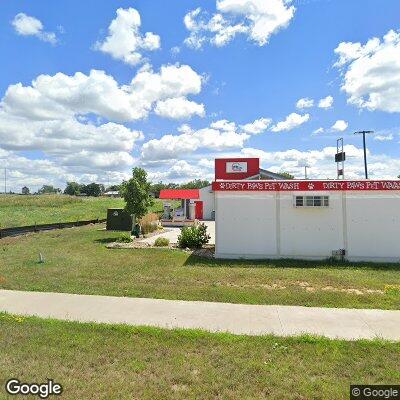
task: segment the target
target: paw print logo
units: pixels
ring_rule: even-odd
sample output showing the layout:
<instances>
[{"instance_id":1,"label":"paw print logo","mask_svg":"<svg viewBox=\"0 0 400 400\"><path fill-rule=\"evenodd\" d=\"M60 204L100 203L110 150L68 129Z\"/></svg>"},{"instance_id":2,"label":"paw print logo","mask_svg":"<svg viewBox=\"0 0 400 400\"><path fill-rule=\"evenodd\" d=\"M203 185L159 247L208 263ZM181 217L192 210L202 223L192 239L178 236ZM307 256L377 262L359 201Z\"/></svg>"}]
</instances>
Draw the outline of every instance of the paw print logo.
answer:
<instances>
[{"instance_id":1,"label":"paw print logo","mask_svg":"<svg viewBox=\"0 0 400 400\"><path fill-rule=\"evenodd\" d=\"M223 189L225 188L225 184L224 183L220 183L220 188Z\"/></svg>"},{"instance_id":2,"label":"paw print logo","mask_svg":"<svg viewBox=\"0 0 400 400\"><path fill-rule=\"evenodd\" d=\"M314 184L313 183L309 183L308 185L308 189L311 190L315 189L314 188Z\"/></svg>"}]
</instances>

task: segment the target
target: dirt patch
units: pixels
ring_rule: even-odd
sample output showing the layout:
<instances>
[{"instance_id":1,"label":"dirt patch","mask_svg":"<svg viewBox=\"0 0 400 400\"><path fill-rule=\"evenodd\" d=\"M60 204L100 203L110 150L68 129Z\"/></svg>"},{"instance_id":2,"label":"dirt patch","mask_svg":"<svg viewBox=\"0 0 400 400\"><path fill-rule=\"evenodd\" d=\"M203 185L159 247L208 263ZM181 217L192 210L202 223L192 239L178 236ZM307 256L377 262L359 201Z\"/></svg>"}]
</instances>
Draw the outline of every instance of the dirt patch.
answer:
<instances>
[{"instance_id":1,"label":"dirt patch","mask_svg":"<svg viewBox=\"0 0 400 400\"><path fill-rule=\"evenodd\" d=\"M384 294L384 290L375 289L355 288L340 288L331 286L327 286L319 288L314 287L309 284L308 282L304 281L297 281L292 285L296 285L303 289L304 289L308 292L324 291L331 292L337 292L353 294L359 295L372 294Z\"/></svg>"},{"instance_id":2,"label":"dirt patch","mask_svg":"<svg viewBox=\"0 0 400 400\"><path fill-rule=\"evenodd\" d=\"M248 288L272 290L283 290L295 286L299 287L304 290L310 293L314 293L319 291L332 292L337 292L353 294L359 295L374 294L384 294L383 290L376 289L354 288L339 288L331 286L317 287L311 286L311 284L305 281L299 281L286 283L282 282L270 283L240 284L228 282L221 282L219 281L214 283L217 286L225 286L235 288Z\"/></svg>"}]
</instances>

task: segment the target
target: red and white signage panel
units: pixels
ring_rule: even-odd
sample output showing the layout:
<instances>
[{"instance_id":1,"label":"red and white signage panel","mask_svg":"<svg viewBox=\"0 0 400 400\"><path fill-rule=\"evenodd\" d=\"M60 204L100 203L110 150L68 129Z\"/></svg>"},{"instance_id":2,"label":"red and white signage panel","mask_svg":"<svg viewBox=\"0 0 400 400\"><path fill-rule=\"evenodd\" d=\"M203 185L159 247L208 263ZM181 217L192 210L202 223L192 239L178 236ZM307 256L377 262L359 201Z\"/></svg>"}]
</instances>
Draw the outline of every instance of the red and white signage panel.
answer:
<instances>
[{"instance_id":1,"label":"red and white signage panel","mask_svg":"<svg viewBox=\"0 0 400 400\"><path fill-rule=\"evenodd\" d=\"M258 174L259 172L259 158L225 158L223 159L215 159L215 180L242 180L247 179Z\"/></svg>"},{"instance_id":2,"label":"red and white signage panel","mask_svg":"<svg viewBox=\"0 0 400 400\"><path fill-rule=\"evenodd\" d=\"M212 187L213 191L393 191L397 190L400 191L400 180L394 181L385 180L343 181L310 181L312 180L302 181L292 180L290 181L235 181L213 182Z\"/></svg>"}]
</instances>

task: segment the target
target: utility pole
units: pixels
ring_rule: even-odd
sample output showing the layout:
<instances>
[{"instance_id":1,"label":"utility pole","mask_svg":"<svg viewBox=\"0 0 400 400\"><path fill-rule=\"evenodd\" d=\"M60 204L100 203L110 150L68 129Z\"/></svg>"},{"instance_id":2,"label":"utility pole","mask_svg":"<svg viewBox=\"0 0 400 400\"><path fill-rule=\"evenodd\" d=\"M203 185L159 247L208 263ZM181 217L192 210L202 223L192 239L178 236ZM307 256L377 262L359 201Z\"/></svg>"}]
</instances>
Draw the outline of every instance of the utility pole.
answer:
<instances>
[{"instance_id":1,"label":"utility pole","mask_svg":"<svg viewBox=\"0 0 400 400\"><path fill-rule=\"evenodd\" d=\"M4 168L4 193L6 196L7 190L7 168Z\"/></svg>"},{"instance_id":2,"label":"utility pole","mask_svg":"<svg viewBox=\"0 0 400 400\"><path fill-rule=\"evenodd\" d=\"M337 179L340 179L341 176L343 180L344 178L344 167L345 155L343 142L343 138L339 138L338 140L337 138L337 151L335 155L335 160L337 167Z\"/></svg>"},{"instance_id":3,"label":"utility pole","mask_svg":"<svg viewBox=\"0 0 400 400\"><path fill-rule=\"evenodd\" d=\"M309 179L308 178L307 173L307 168L309 168L309 166L307 165L304 166L305 174L305 180Z\"/></svg>"},{"instance_id":4,"label":"utility pole","mask_svg":"<svg viewBox=\"0 0 400 400\"><path fill-rule=\"evenodd\" d=\"M367 134L374 133L374 131L369 130L362 130L364 131L358 131L353 133L356 134L362 134L363 136L363 141L364 159L365 178L366 179L368 179L367 159L366 150L366 139L365 135Z\"/></svg>"}]
</instances>

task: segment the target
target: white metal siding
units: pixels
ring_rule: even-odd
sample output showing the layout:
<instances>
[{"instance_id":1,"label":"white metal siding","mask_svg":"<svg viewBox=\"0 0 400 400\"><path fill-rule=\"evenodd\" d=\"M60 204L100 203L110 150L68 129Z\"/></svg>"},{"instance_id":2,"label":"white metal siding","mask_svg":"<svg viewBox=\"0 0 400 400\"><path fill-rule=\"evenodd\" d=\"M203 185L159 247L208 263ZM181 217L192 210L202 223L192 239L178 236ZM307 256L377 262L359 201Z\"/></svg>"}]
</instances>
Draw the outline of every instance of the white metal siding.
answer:
<instances>
[{"instance_id":1,"label":"white metal siding","mask_svg":"<svg viewBox=\"0 0 400 400\"><path fill-rule=\"evenodd\" d=\"M211 185L206 187L199 190L200 197L199 201L203 201L203 219L207 220L211 220L212 218L212 213L215 209L215 199L214 201L215 196L214 192L212 190Z\"/></svg>"},{"instance_id":2,"label":"white metal siding","mask_svg":"<svg viewBox=\"0 0 400 400\"><path fill-rule=\"evenodd\" d=\"M244 194L228 194L217 192L216 229L216 252L222 254L233 254L239 257L249 255L275 255L277 250L275 208L276 207L275 194L266 193Z\"/></svg>"},{"instance_id":3,"label":"white metal siding","mask_svg":"<svg viewBox=\"0 0 400 400\"><path fill-rule=\"evenodd\" d=\"M400 193L374 192L353 192L326 191L322 192L313 192L312 195L320 195L329 196L330 207L301 208L293 206L293 195L310 195L312 193L294 192L215 192L216 207L216 257L231 258L260 258L279 257L302 258L325 258L331 256L333 250L346 249L346 259L357 261L400 261Z\"/></svg>"},{"instance_id":4,"label":"white metal siding","mask_svg":"<svg viewBox=\"0 0 400 400\"><path fill-rule=\"evenodd\" d=\"M379 192L371 192L361 195L346 194L347 210L348 259L362 259L366 256L372 258L387 259L398 258L400 261L400 247L399 243L400 235L400 195L395 193L388 194Z\"/></svg>"},{"instance_id":5,"label":"white metal siding","mask_svg":"<svg viewBox=\"0 0 400 400\"><path fill-rule=\"evenodd\" d=\"M311 194L301 192L299 193L281 193L280 210L280 217L281 253L286 256L322 257L330 257L332 254L332 250L337 250L343 248L342 196L340 192L335 193L317 192L312 193L313 196L324 196L329 195L329 199L330 203L329 207L293 207L293 196L306 196Z\"/></svg>"}]
</instances>

